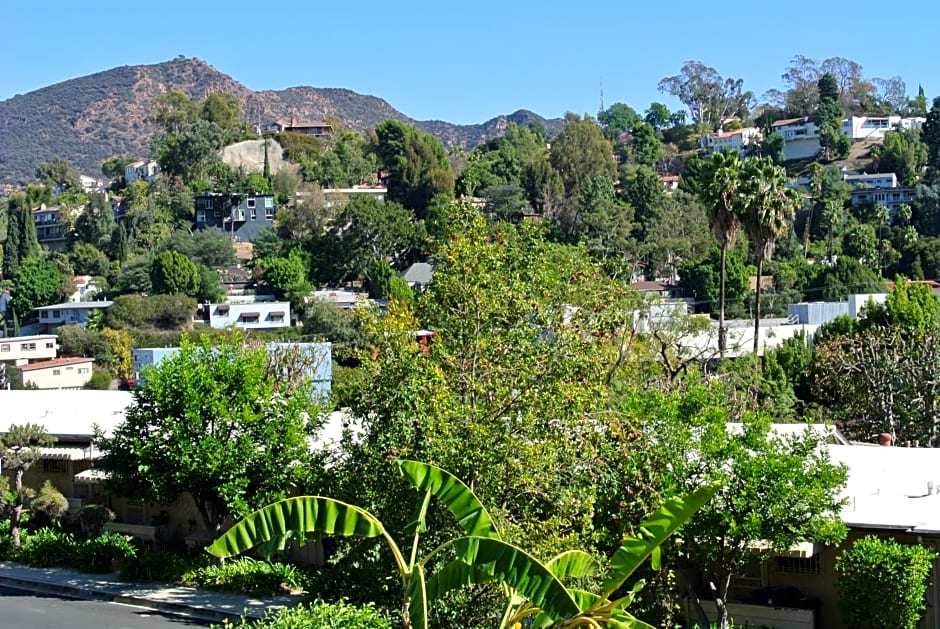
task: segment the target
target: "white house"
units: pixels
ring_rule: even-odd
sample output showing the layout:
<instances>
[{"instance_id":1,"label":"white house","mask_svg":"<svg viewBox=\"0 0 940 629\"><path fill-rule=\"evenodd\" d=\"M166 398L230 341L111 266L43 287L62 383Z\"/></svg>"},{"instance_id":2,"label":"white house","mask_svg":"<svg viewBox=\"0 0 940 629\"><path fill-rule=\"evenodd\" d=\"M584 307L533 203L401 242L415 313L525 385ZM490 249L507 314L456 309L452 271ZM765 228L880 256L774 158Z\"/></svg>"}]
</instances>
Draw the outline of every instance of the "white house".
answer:
<instances>
[{"instance_id":1,"label":"white house","mask_svg":"<svg viewBox=\"0 0 940 629\"><path fill-rule=\"evenodd\" d=\"M896 188L898 184L896 173L843 173L843 180L849 183L853 189L890 188Z\"/></svg>"},{"instance_id":2,"label":"white house","mask_svg":"<svg viewBox=\"0 0 940 629\"><path fill-rule=\"evenodd\" d=\"M91 298L97 292L98 288L92 276L88 275L79 275L72 278L72 283L75 287L75 290L69 298L69 302L80 302L87 298Z\"/></svg>"},{"instance_id":3,"label":"white house","mask_svg":"<svg viewBox=\"0 0 940 629\"><path fill-rule=\"evenodd\" d=\"M125 172L124 177L127 184L138 181L144 181L150 183L154 181L159 171L159 165L155 160L139 160L129 163L125 168Z\"/></svg>"},{"instance_id":4,"label":"white house","mask_svg":"<svg viewBox=\"0 0 940 629\"><path fill-rule=\"evenodd\" d=\"M34 335L26 336L0 338L0 363L6 363L19 367L32 362L48 360L56 358L58 348L56 335Z\"/></svg>"},{"instance_id":5,"label":"white house","mask_svg":"<svg viewBox=\"0 0 940 629\"><path fill-rule=\"evenodd\" d=\"M79 389L88 384L92 375L94 359L90 357L76 357L74 358L60 358L32 363L18 367L22 374L23 385L31 385L39 389Z\"/></svg>"},{"instance_id":6,"label":"white house","mask_svg":"<svg viewBox=\"0 0 940 629\"><path fill-rule=\"evenodd\" d=\"M878 139L884 138L886 132L898 129L919 129L927 120L923 117L904 117L893 115L889 116L868 117L864 116L853 116L844 120L842 124L842 130L844 134L853 140Z\"/></svg>"},{"instance_id":7,"label":"white house","mask_svg":"<svg viewBox=\"0 0 940 629\"><path fill-rule=\"evenodd\" d=\"M113 302L109 301L90 301L88 302L67 302L41 307L35 309L39 316L39 323L49 332L53 331L62 325L78 325L83 326L87 325L91 312L102 312L111 306Z\"/></svg>"},{"instance_id":8,"label":"white house","mask_svg":"<svg viewBox=\"0 0 940 629\"><path fill-rule=\"evenodd\" d=\"M798 159L805 159L815 156L821 148L819 142L820 132L819 128L811 118L805 117L794 118L776 121L772 125L772 131L778 133L784 137L784 156L785 160Z\"/></svg>"},{"instance_id":9,"label":"white house","mask_svg":"<svg viewBox=\"0 0 940 629\"><path fill-rule=\"evenodd\" d=\"M67 234L64 228L61 214L66 211L73 216L81 211L77 210L69 210L57 206L47 207L44 203L38 207L31 210L38 242L51 251L63 251L67 246Z\"/></svg>"},{"instance_id":10,"label":"white house","mask_svg":"<svg viewBox=\"0 0 940 629\"><path fill-rule=\"evenodd\" d=\"M208 322L210 327L223 329L233 325L242 329L265 329L289 327L291 322L290 302L269 302L255 301L250 303L238 303L208 304Z\"/></svg>"},{"instance_id":11,"label":"white house","mask_svg":"<svg viewBox=\"0 0 940 629\"><path fill-rule=\"evenodd\" d=\"M706 134L701 138L700 146L708 152L715 152L727 149L736 151L742 155L752 146L760 141L762 137L762 133L760 129L752 127L748 127L730 131L724 131Z\"/></svg>"}]
</instances>

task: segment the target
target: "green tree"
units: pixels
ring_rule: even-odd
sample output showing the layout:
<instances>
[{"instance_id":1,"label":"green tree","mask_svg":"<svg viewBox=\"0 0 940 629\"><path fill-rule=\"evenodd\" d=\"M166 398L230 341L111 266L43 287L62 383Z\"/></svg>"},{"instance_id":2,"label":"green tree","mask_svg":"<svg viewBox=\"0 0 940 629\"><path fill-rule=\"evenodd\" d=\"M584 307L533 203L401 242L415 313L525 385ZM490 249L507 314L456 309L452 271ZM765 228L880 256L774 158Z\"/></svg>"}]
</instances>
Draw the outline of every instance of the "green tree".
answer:
<instances>
[{"instance_id":1,"label":"green tree","mask_svg":"<svg viewBox=\"0 0 940 629\"><path fill-rule=\"evenodd\" d=\"M631 131L643 123L643 119L634 109L623 103L614 103L608 109L598 112L597 121L604 130L605 134L612 141L616 140L617 136L621 133Z\"/></svg>"},{"instance_id":2,"label":"green tree","mask_svg":"<svg viewBox=\"0 0 940 629\"><path fill-rule=\"evenodd\" d=\"M732 397L718 382L706 384L692 384L685 390L670 394L651 392L640 394L627 402L630 412L644 419L641 425L652 443L651 464L662 472L656 480L677 494L704 481L717 484L720 488L712 500L697 513L683 530L684 543L676 548L679 569L691 584L691 571L698 571L706 583L711 583L716 609L716 627L728 628L727 599L731 576L755 557L760 561L805 540L835 544L845 536L845 527L838 518L842 500L840 496L846 480L845 468L831 464L823 444L827 438L824 432L810 429L788 436L776 434L765 416L745 413L740 424L727 425L736 410L728 400ZM692 599L701 626L713 626L696 598ZM758 539L764 543L760 549L753 548Z\"/></svg>"},{"instance_id":3,"label":"green tree","mask_svg":"<svg viewBox=\"0 0 940 629\"><path fill-rule=\"evenodd\" d=\"M784 160L784 153L785 141L784 136L777 132L773 132L766 135L761 143L761 153L765 156L771 158L774 164L781 164Z\"/></svg>"},{"instance_id":4,"label":"green tree","mask_svg":"<svg viewBox=\"0 0 940 629\"><path fill-rule=\"evenodd\" d=\"M739 204L738 211L743 228L749 238L757 264L757 280L755 306L754 349L755 356L759 349L759 328L761 308L760 297L764 263L770 261L777 241L789 232L797 211L802 205L802 197L798 191L788 187L785 168L775 165L769 157L745 161L742 168Z\"/></svg>"},{"instance_id":5,"label":"green tree","mask_svg":"<svg viewBox=\"0 0 940 629\"><path fill-rule=\"evenodd\" d=\"M737 207L742 166L738 153L734 151L720 151L712 154L710 159L702 163L699 171L692 174L689 186L696 193L708 212L709 225L719 244L720 258L718 305L719 309L718 346L722 357L726 349L727 333L725 326L726 268L728 251L733 248L741 228L741 222L737 212Z\"/></svg>"},{"instance_id":6,"label":"green tree","mask_svg":"<svg viewBox=\"0 0 940 629\"><path fill-rule=\"evenodd\" d=\"M811 280L805 291L806 299L812 301L836 301L845 300L849 294L867 294L884 292L884 281L876 273L853 258L841 255L835 265L825 267Z\"/></svg>"},{"instance_id":7,"label":"green tree","mask_svg":"<svg viewBox=\"0 0 940 629\"><path fill-rule=\"evenodd\" d=\"M438 194L452 194L454 189L454 178L444 147L436 138L396 120L387 120L377 125L375 131L376 136L375 151L379 159L379 164L389 173L388 198L405 206L421 217L433 197Z\"/></svg>"},{"instance_id":8,"label":"green tree","mask_svg":"<svg viewBox=\"0 0 940 629\"><path fill-rule=\"evenodd\" d=\"M225 130L236 130L242 127L240 103L234 94L216 92L207 96L200 106L200 118L216 125Z\"/></svg>"},{"instance_id":9,"label":"green tree","mask_svg":"<svg viewBox=\"0 0 940 629\"><path fill-rule=\"evenodd\" d=\"M82 191L82 186L78 172L70 166L66 160L60 157L56 157L50 162L42 162L37 165L35 174L36 178L50 188L59 192Z\"/></svg>"},{"instance_id":10,"label":"green tree","mask_svg":"<svg viewBox=\"0 0 940 629\"><path fill-rule=\"evenodd\" d=\"M184 125L196 122L199 117L199 109L197 104L190 100L186 94L176 89L171 89L153 98L150 105L152 121L166 132L176 134L180 132Z\"/></svg>"},{"instance_id":11,"label":"green tree","mask_svg":"<svg viewBox=\"0 0 940 629\"><path fill-rule=\"evenodd\" d=\"M182 294L194 297L198 292L200 284L199 272L196 264L184 255L174 251L165 251L153 257L150 266L150 280L154 292L158 294Z\"/></svg>"},{"instance_id":12,"label":"green tree","mask_svg":"<svg viewBox=\"0 0 940 629\"><path fill-rule=\"evenodd\" d=\"M552 142L550 157L551 164L560 175L567 195L575 196L583 184L598 175L605 174L612 178L616 176L616 167L611 143L605 138L602 130L590 116L580 117L575 114L567 113L565 127Z\"/></svg>"},{"instance_id":13,"label":"green tree","mask_svg":"<svg viewBox=\"0 0 940 629\"><path fill-rule=\"evenodd\" d=\"M188 229L179 229L172 232L168 238L161 244L158 251L175 251L195 262L200 263L210 268L234 265L237 261L234 246L231 239L225 234L217 230L207 229L192 230Z\"/></svg>"},{"instance_id":14,"label":"green tree","mask_svg":"<svg viewBox=\"0 0 940 629\"><path fill-rule=\"evenodd\" d=\"M679 74L661 79L658 85L659 91L673 95L688 108L693 123L705 125L712 131L718 130L723 120L733 117L747 118L754 97L752 92L743 90L743 79L723 78L715 69L697 61L685 61Z\"/></svg>"},{"instance_id":15,"label":"green tree","mask_svg":"<svg viewBox=\"0 0 940 629\"><path fill-rule=\"evenodd\" d=\"M920 130L914 129L887 131L883 142L878 150L873 152L878 159L878 171L888 173L893 172L897 174L900 184L906 186L912 186L917 183L921 169L928 161L928 152L926 144L922 141Z\"/></svg>"},{"instance_id":16,"label":"green tree","mask_svg":"<svg viewBox=\"0 0 940 629\"><path fill-rule=\"evenodd\" d=\"M315 425L316 410L302 352L282 351L272 356L261 346L246 346L243 336L236 333L213 346L205 336L198 344L184 337L179 352L145 373L144 385L134 391L134 403L128 408L125 421L99 443L103 455L99 467L109 473L108 489L126 497L170 503L186 492L191 495L205 527L215 532L227 516L244 514L287 495L307 475L308 452L306 438Z\"/></svg>"},{"instance_id":17,"label":"green tree","mask_svg":"<svg viewBox=\"0 0 940 629\"><path fill-rule=\"evenodd\" d=\"M826 160L830 160L834 157L847 157L851 142L842 132L841 127L843 112L840 102L840 91L835 76L830 73L824 73L819 79L818 83L819 105L818 113L820 130L820 143Z\"/></svg>"},{"instance_id":18,"label":"green tree","mask_svg":"<svg viewBox=\"0 0 940 629\"><path fill-rule=\"evenodd\" d=\"M186 183L203 176L212 165L219 161L218 151L224 144L224 130L213 122L201 120L197 122L183 124L176 133L165 132L156 134L152 140L150 150L151 156L159 162L163 171L172 176L178 176Z\"/></svg>"},{"instance_id":19,"label":"green tree","mask_svg":"<svg viewBox=\"0 0 940 629\"><path fill-rule=\"evenodd\" d=\"M128 249L127 232L123 223L115 225L112 230L109 250L114 259L119 263L123 264L127 260L128 254Z\"/></svg>"},{"instance_id":20,"label":"green tree","mask_svg":"<svg viewBox=\"0 0 940 629\"><path fill-rule=\"evenodd\" d=\"M926 120L922 127L922 138L927 147L928 156L927 161L929 172L929 183L940 183L940 95L934 99L930 110L926 115Z\"/></svg>"},{"instance_id":21,"label":"green tree","mask_svg":"<svg viewBox=\"0 0 940 629\"><path fill-rule=\"evenodd\" d=\"M909 116L913 116L926 117L928 110L928 101L923 87L919 84L917 96L909 101L906 113Z\"/></svg>"},{"instance_id":22,"label":"green tree","mask_svg":"<svg viewBox=\"0 0 940 629\"><path fill-rule=\"evenodd\" d=\"M935 553L920 545L901 544L892 539L882 539L869 535L854 542L853 546L839 554L834 570L838 576L839 608L844 622L853 627L872 629L915 629L927 608L924 600L930 581Z\"/></svg>"},{"instance_id":23,"label":"green tree","mask_svg":"<svg viewBox=\"0 0 940 629\"><path fill-rule=\"evenodd\" d=\"M35 491L23 485L23 476L32 465L41 458L41 448L50 446L56 439L49 435L41 425L28 423L11 425L7 432L0 435L0 456L5 470L12 472L13 476L12 496L8 498L11 509L10 520L12 540L15 546L20 547L20 524L23 516L28 510L28 502L35 495Z\"/></svg>"},{"instance_id":24,"label":"green tree","mask_svg":"<svg viewBox=\"0 0 940 629\"><path fill-rule=\"evenodd\" d=\"M54 262L47 259L30 257L23 260L17 273L13 286L13 308L21 321L31 316L35 308L55 303L61 296L67 278L60 271Z\"/></svg>"},{"instance_id":25,"label":"green tree","mask_svg":"<svg viewBox=\"0 0 940 629\"><path fill-rule=\"evenodd\" d=\"M683 262L679 271L680 280L679 284L683 289L684 293L694 299L696 310L700 312L714 312L715 306L721 303L721 275L720 271L721 253L717 247L712 247L704 257ZM742 257L733 250L725 258L725 302L736 303L742 301L750 289L747 270Z\"/></svg>"},{"instance_id":26,"label":"green tree","mask_svg":"<svg viewBox=\"0 0 940 629\"><path fill-rule=\"evenodd\" d=\"M68 254L70 262L75 273L81 275L106 276L109 270L109 262L106 254L93 245L83 242L79 242L74 244Z\"/></svg>"},{"instance_id":27,"label":"green tree","mask_svg":"<svg viewBox=\"0 0 940 629\"><path fill-rule=\"evenodd\" d=\"M125 170L126 166L134 161L134 158L125 156L116 156L108 159L103 162L101 169L102 174L113 179L123 178L125 174Z\"/></svg>"},{"instance_id":28,"label":"green tree","mask_svg":"<svg viewBox=\"0 0 940 629\"><path fill-rule=\"evenodd\" d=\"M75 220L74 233L70 235L72 242L77 241L87 243L103 251L109 247L111 236L116 225L114 214L106 195L102 194L92 194L88 204Z\"/></svg>"},{"instance_id":29,"label":"green tree","mask_svg":"<svg viewBox=\"0 0 940 629\"><path fill-rule=\"evenodd\" d=\"M263 258L257 262L263 273L262 277L265 285L269 286L279 298L288 298L293 303L298 303L302 297L308 295L312 289L307 277L309 263L300 250L295 249L286 257Z\"/></svg>"},{"instance_id":30,"label":"green tree","mask_svg":"<svg viewBox=\"0 0 940 629\"><path fill-rule=\"evenodd\" d=\"M672 122L672 115L669 110L664 104L657 102L653 102L645 113L644 121L655 129L660 130L666 128Z\"/></svg>"}]
</instances>

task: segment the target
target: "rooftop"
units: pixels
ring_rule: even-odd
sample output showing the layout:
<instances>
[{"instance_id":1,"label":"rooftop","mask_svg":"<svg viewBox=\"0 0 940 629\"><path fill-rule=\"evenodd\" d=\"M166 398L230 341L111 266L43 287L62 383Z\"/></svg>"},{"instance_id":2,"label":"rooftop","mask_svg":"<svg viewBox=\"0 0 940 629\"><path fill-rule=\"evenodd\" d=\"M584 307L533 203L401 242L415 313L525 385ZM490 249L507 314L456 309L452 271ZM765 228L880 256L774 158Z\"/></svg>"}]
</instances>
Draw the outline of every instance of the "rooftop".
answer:
<instances>
[{"instance_id":1,"label":"rooftop","mask_svg":"<svg viewBox=\"0 0 940 629\"><path fill-rule=\"evenodd\" d=\"M108 308L112 305L113 301L89 301L87 302L65 302L36 308L37 311L60 310L100 309Z\"/></svg>"},{"instance_id":2,"label":"rooftop","mask_svg":"<svg viewBox=\"0 0 940 629\"><path fill-rule=\"evenodd\" d=\"M13 337L4 337L0 338L0 342L5 343L10 343L25 342L45 340L53 339L57 339L57 336L53 334L47 334L43 335L33 335Z\"/></svg>"},{"instance_id":3,"label":"rooftop","mask_svg":"<svg viewBox=\"0 0 940 629\"><path fill-rule=\"evenodd\" d=\"M64 357L49 360L36 362L21 366L19 370L24 372L73 365L93 363L95 358L89 357Z\"/></svg>"},{"instance_id":4,"label":"rooftop","mask_svg":"<svg viewBox=\"0 0 940 629\"><path fill-rule=\"evenodd\" d=\"M114 428L124 420L126 411L133 403L133 394L126 391L106 391L54 389L41 391L23 390L0 391L0 406L3 410L3 428L11 424L33 423L42 425L48 433L56 436L71 435L91 435L94 431L93 427L97 425L108 435L112 434Z\"/></svg>"}]
</instances>

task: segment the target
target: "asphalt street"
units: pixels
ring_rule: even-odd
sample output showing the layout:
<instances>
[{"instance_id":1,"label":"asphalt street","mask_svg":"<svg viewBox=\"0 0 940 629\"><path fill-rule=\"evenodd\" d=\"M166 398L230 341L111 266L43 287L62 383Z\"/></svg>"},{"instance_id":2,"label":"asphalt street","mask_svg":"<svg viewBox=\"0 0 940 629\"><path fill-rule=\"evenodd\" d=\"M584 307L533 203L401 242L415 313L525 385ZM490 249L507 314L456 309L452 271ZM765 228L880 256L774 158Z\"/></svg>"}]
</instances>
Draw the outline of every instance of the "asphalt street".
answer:
<instances>
[{"instance_id":1,"label":"asphalt street","mask_svg":"<svg viewBox=\"0 0 940 629\"><path fill-rule=\"evenodd\" d=\"M208 623L145 608L110 602L80 600L54 595L29 592L0 586L0 627L7 629L179 629L186 627L208 627Z\"/></svg>"}]
</instances>

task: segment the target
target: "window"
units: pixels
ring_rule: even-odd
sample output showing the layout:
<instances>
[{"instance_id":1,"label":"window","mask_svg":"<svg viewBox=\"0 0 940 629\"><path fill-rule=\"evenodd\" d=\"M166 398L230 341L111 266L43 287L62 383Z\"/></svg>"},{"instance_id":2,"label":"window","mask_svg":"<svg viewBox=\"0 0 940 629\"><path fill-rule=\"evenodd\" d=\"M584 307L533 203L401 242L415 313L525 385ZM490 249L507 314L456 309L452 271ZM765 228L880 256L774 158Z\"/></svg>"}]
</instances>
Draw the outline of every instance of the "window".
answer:
<instances>
[{"instance_id":1,"label":"window","mask_svg":"<svg viewBox=\"0 0 940 629\"><path fill-rule=\"evenodd\" d=\"M779 556L775 558L775 566L776 572L816 575L821 574L820 554L815 554L809 558L783 557Z\"/></svg>"},{"instance_id":2,"label":"window","mask_svg":"<svg viewBox=\"0 0 940 629\"><path fill-rule=\"evenodd\" d=\"M61 312L58 310L53 310L52 313L52 318L58 318L61 316Z\"/></svg>"},{"instance_id":3,"label":"window","mask_svg":"<svg viewBox=\"0 0 940 629\"><path fill-rule=\"evenodd\" d=\"M265 204L265 219L269 219L273 218L274 213L274 209L273 206L268 206L267 201Z\"/></svg>"},{"instance_id":4,"label":"window","mask_svg":"<svg viewBox=\"0 0 940 629\"><path fill-rule=\"evenodd\" d=\"M43 473L67 473L67 461L63 459L43 459Z\"/></svg>"},{"instance_id":5,"label":"window","mask_svg":"<svg viewBox=\"0 0 940 629\"><path fill-rule=\"evenodd\" d=\"M255 208L256 199L253 197L247 199L247 208L251 209Z\"/></svg>"},{"instance_id":6,"label":"window","mask_svg":"<svg viewBox=\"0 0 940 629\"><path fill-rule=\"evenodd\" d=\"M74 368L73 366L67 366L66 369L67 371L71 371L75 369Z\"/></svg>"},{"instance_id":7,"label":"window","mask_svg":"<svg viewBox=\"0 0 940 629\"><path fill-rule=\"evenodd\" d=\"M199 209L201 210L197 210L196 215L196 222L199 223L204 223L205 221L205 210Z\"/></svg>"},{"instance_id":8,"label":"window","mask_svg":"<svg viewBox=\"0 0 940 629\"><path fill-rule=\"evenodd\" d=\"M48 319L49 317L49 312L44 310L42 312L41 310L40 317L42 319Z\"/></svg>"},{"instance_id":9,"label":"window","mask_svg":"<svg viewBox=\"0 0 940 629\"><path fill-rule=\"evenodd\" d=\"M245 312L240 316L242 323L252 323L254 324L259 323L259 312Z\"/></svg>"},{"instance_id":10,"label":"window","mask_svg":"<svg viewBox=\"0 0 940 629\"><path fill-rule=\"evenodd\" d=\"M213 201L210 199L206 199L205 202L205 209L213 209Z\"/></svg>"},{"instance_id":11,"label":"window","mask_svg":"<svg viewBox=\"0 0 940 629\"><path fill-rule=\"evenodd\" d=\"M221 210L216 210L213 212L213 216L219 218L223 215L222 214Z\"/></svg>"},{"instance_id":12,"label":"window","mask_svg":"<svg viewBox=\"0 0 940 629\"><path fill-rule=\"evenodd\" d=\"M257 220L257 213L256 209L252 208L250 212L250 218L252 221Z\"/></svg>"},{"instance_id":13,"label":"window","mask_svg":"<svg viewBox=\"0 0 940 629\"><path fill-rule=\"evenodd\" d=\"M53 349L54 347L54 343L52 342L47 342L45 345L46 349Z\"/></svg>"},{"instance_id":14,"label":"window","mask_svg":"<svg viewBox=\"0 0 940 629\"><path fill-rule=\"evenodd\" d=\"M61 370L59 369L53 369L53 376L57 376L61 375Z\"/></svg>"},{"instance_id":15,"label":"window","mask_svg":"<svg viewBox=\"0 0 940 629\"><path fill-rule=\"evenodd\" d=\"M4 344L0 345L0 352L10 352L10 345L8 344Z\"/></svg>"},{"instance_id":16,"label":"window","mask_svg":"<svg viewBox=\"0 0 940 629\"><path fill-rule=\"evenodd\" d=\"M21 343L21 351L26 351L35 350L36 348L36 344L34 343Z\"/></svg>"},{"instance_id":17,"label":"window","mask_svg":"<svg viewBox=\"0 0 940 629\"><path fill-rule=\"evenodd\" d=\"M87 374L89 371L90 370L86 367L82 368L79 368L78 370L78 374Z\"/></svg>"}]
</instances>

